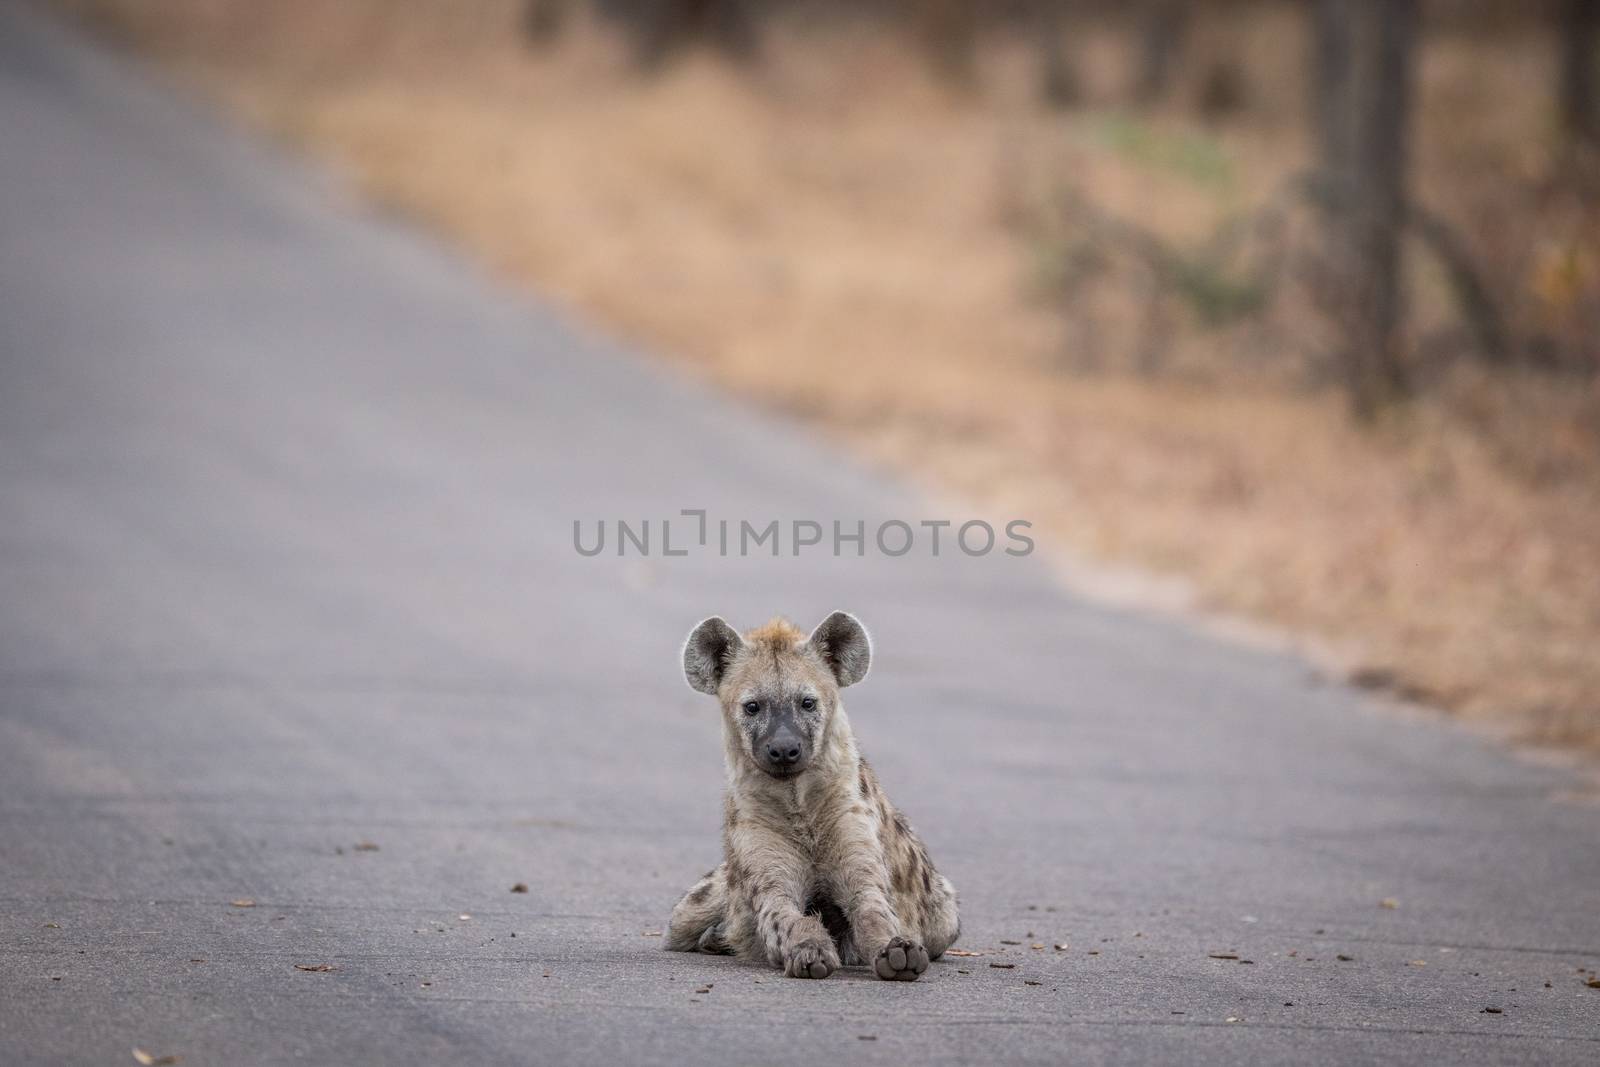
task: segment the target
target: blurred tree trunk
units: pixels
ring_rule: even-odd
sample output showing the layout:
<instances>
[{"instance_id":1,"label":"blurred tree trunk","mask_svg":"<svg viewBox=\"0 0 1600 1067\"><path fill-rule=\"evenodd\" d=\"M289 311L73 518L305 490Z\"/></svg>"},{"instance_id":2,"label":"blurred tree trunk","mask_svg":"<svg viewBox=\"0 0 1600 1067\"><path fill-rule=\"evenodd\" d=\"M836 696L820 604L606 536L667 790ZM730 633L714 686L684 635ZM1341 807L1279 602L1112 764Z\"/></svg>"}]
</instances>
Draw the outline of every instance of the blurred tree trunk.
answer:
<instances>
[{"instance_id":1,"label":"blurred tree trunk","mask_svg":"<svg viewBox=\"0 0 1600 1067\"><path fill-rule=\"evenodd\" d=\"M1570 138L1577 142L1600 147L1600 102L1597 98L1596 67L1600 54L1600 0L1563 0L1560 30L1562 53L1560 71L1559 100L1563 127Z\"/></svg>"},{"instance_id":2,"label":"blurred tree trunk","mask_svg":"<svg viewBox=\"0 0 1600 1067\"><path fill-rule=\"evenodd\" d=\"M1148 104L1164 99L1170 90L1174 69L1187 41L1192 12L1191 4L1185 0L1149 0L1142 33L1140 66L1136 94L1141 102Z\"/></svg>"},{"instance_id":3,"label":"blurred tree trunk","mask_svg":"<svg viewBox=\"0 0 1600 1067\"><path fill-rule=\"evenodd\" d=\"M640 0L634 6L638 9L631 19L638 62L647 69L659 68L678 50L696 40L709 42L728 57L742 61L754 59L759 53L759 37L750 0Z\"/></svg>"},{"instance_id":4,"label":"blurred tree trunk","mask_svg":"<svg viewBox=\"0 0 1600 1067\"><path fill-rule=\"evenodd\" d=\"M1041 96L1047 104L1056 107L1067 107L1079 102L1081 95L1081 85L1071 60L1064 33L1065 17L1070 0L1036 0L1036 30L1039 35L1041 66Z\"/></svg>"},{"instance_id":5,"label":"blurred tree trunk","mask_svg":"<svg viewBox=\"0 0 1600 1067\"><path fill-rule=\"evenodd\" d=\"M960 88L970 87L975 80L978 19L978 5L972 0L917 0L916 9L921 39L936 73L942 81Z\"/></svg>"},{"instance_id":6,"label":"blurred tree trunk","mask_svg":"<svg viewBox=\"0 0 1600 1067\"><path fill-rule=\"evenodd\" d=\"M1407 382L1399 352L1399 327L1403 318L1400 239L1406 221L1409 120L1412 110L1414 58L1419 22L1418 0L1315 0L1317 111L1322 156L1324 213L1334 301L1343 329L1341 358L1352 405L1357 416L1366 419L1406 395Z\"/></svg>"},{"instance_id":7,"label":"blurred tree trunk","mask_svg":"<svg viewBox=\"0 0 1600 1067\"><path fill-rule=\"evenodd\" d=\"M548 44L559 38L566 26L572 9L572 0L528 0L523 13L523 33L528 42L535 45Z\"/></svg>"},{"instance_id":8,"label":"blurred tree trunk","mask_svg":"<svg viewBox=\"0 0 1600 1067\"><path fill-rule=\"evenodd\" d=\"M1312 0L1314 69L1313 106L1321 169L1330 183L1343 181L1341 171L1347 166L1351 155L1350 88L1352 73L1351 19L1344 0Z\"/></svg>"}]
</instances>

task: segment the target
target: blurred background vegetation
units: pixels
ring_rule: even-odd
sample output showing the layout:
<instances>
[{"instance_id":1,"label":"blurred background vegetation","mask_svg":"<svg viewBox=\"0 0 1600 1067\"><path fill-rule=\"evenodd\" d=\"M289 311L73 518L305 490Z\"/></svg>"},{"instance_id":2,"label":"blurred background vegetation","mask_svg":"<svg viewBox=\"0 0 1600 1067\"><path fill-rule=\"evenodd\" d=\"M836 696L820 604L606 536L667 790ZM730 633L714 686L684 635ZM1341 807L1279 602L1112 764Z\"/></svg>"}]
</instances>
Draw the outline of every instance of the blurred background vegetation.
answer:
<instances>
[{"instance_id":1,"label":"blurred background vegetation","mask_svg":"<svg viewBox=\"0 0 1600 1067\"><path fill-rule=\"evenodd\" d=\"M937 489L1032 519L1056 549L1180 577L1200 606L1268 621L1321 642L1356 682L1448 707L1528 739L1600 747L1600 9L1597 0L855 0L445 0L248 3L243 0L55 0L109 38L144 51L251 120L345 169L373 198L462 240L503 271L727 388L813 423Z\"/></svg>"}]
</instances>

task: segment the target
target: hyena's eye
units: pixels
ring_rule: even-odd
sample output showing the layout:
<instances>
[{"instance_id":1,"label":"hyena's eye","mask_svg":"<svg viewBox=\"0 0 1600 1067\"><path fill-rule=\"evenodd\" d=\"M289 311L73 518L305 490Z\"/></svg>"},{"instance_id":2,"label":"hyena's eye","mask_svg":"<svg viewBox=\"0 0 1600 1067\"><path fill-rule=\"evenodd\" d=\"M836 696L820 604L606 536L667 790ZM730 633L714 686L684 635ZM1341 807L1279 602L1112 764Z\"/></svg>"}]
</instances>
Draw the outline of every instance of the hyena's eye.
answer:
<instances>
[{"instance_id":1,"label":"hyena's eye","mask_svg":"<svg viewBox=\"0 0 1600 1067\"><path fill-rule=\"evenodd\" d=\"M816 705L815 699L811 697L806 697L801 700L801 707L805 710L813 710Z\"/></svg>"},{"instance_id":2,"label":"hyena's eye","mask_svg":"<svg viewBox=\"0 0 1600 1067\"><path fill-rule=\"evenodd\" d=\"M743 708L746 715L752 716L757 714L761 708L757 701L752 700L744 703Z\"/></svg>"}]
</instances>

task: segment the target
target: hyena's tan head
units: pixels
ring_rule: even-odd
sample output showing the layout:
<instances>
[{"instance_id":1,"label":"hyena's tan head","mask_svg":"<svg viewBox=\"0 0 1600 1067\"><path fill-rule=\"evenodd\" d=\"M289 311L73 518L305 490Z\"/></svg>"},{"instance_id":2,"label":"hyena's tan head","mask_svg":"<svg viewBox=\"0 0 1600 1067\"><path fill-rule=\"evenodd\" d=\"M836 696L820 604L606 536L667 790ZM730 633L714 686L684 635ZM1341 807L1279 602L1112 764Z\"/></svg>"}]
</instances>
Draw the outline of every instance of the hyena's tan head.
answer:
<instances>
[{"instance_id":1,"label":"hyena's tan head","mask_svg":"<svg viewBox=\"0 0 1600 1067\"><path fill-rule=\"evenodd\" d=\"M870 665L871 649L867 632L854 617L840 610L823 621L809 637L782 618L741 636L719 616L706 619L691 632L683 650L684 671L690 687L719 698L729 736L737 738L742 756L771 777L788 778L804 772L827 734L839 701L839 690L864 678Z\"/></svg>"}]
</instances>

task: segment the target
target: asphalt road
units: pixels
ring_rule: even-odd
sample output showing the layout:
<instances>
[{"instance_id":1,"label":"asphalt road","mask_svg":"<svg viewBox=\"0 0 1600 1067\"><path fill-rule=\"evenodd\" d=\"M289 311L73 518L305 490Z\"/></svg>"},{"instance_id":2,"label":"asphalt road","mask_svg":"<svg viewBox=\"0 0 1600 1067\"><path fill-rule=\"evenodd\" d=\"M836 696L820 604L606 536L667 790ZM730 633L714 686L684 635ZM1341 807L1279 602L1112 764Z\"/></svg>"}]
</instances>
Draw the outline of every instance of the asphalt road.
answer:
<instances>
[{"instance_id":1,"label":"asphalt road","mask_svg":"<svg viewBox=\"0 0 1600 1067\"><path fill-rule=\"evenodd\" d=\"M1600 813L1571 774L1521 761L1436 719L1378 710L1291 658L1072 598L1036 558L932 556L585 558L572 549L572 520L665 518L691 507L736 520L957 517L819 443L589 334L216 120L55 26L0 3L0 1064L126 1064L134 1048L199 1064L1038 1062L1575 1062L1600 1060L1600 994L1582 972L1600 966ZM964 948L914 984L880 983L861 971L805 983L738 961L661 953L656 938L678 893L717 859L721 751L714 707L681 684L677 647L690 624L713 611L750 626L781 610L808 626L835 606L856 610L875 632L878 661L848 702L862 746L963 895Z\"/></svg>"}]
</instances>

